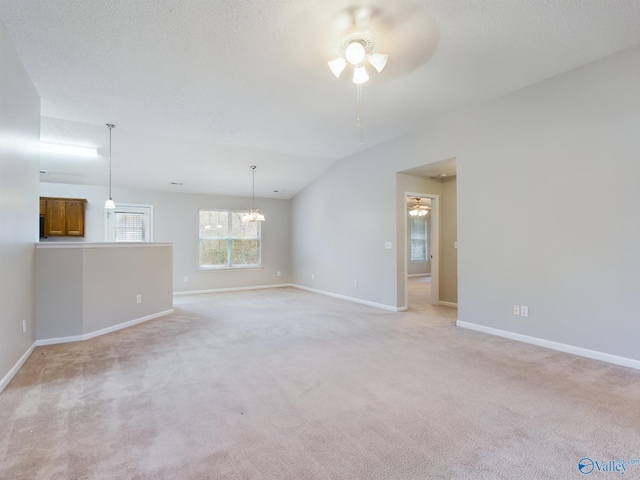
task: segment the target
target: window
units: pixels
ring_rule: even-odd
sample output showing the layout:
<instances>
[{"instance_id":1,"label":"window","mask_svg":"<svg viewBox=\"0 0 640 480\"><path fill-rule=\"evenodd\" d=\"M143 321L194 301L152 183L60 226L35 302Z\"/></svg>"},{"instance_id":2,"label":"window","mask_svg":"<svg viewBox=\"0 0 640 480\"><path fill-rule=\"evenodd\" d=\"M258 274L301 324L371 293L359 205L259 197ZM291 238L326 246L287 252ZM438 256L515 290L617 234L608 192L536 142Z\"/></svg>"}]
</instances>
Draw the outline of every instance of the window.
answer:
<instances>
[{"instance_id":1,"label":"window","mask_svg":"<svg viewBox=\"0 0 640 480\"><path fill-rule=\"evenodd\" d=\"M152 205L117 204L115 211L106 211L105 234L105 240L108 242L148 242L152 241Z\"/></svg>"},{"instance_id":2,"label":"window","mask_svg":"<svg viewBox=\"0 0 640 480\"><path fill-rule=\"evenodd\" d=\"M417 262L418 261L426 261L428 257L428 244L427 221L426 217L410 218L411 240L411 261Z\"/></svg>"},{"instance_id":3,"label":"window","mask_svg":"<svg viewBox=\"0 0 640 480\"><path fill-rule=\"evenodd\" d=\"M243 211L209 210L200 210L199 229L199 259L200 268L205 269L259 267L261 263L261 253L260 222L242 222Z\"/></svg>"}]
</instances>

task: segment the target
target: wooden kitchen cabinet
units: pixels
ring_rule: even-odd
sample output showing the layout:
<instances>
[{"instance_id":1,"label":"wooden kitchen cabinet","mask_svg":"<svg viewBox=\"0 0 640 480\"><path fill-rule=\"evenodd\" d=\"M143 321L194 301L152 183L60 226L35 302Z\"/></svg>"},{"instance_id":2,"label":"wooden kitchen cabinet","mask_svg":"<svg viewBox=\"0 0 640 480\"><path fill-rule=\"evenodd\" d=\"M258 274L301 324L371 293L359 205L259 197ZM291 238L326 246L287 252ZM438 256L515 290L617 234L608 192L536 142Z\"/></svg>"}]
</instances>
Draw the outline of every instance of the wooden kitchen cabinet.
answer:
<instances>
[{"instance_id":1,"label":"wooden kitchen cabinet","mask_svg":"<svg viewBox=\"0 0 640 480\"><path fill-rule=\"evenodd\" d=\"M44 201L44 237L67 236L77 236L84 237L85 210L86 200L82 199L40 197L42 211L42 202Z\"/></svg>"}]
</instances>

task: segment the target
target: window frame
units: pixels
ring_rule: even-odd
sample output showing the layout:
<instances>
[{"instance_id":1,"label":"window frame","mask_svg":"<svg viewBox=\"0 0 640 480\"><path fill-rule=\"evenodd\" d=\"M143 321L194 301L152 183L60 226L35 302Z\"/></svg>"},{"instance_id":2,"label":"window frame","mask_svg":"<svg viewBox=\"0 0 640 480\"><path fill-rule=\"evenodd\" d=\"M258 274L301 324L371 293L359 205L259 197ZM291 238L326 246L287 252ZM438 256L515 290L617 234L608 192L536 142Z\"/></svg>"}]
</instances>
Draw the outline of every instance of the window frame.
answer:
<instances>
[{"instance_id":1,"label":"window frame","mask_svg":"<svg viewBox=\"0 0 640 480\"><path fill-rule=\"evenodd\" d=\"M262 239L261 222L257 221L257 237L242 237L236 238L232 236L233 214L237 214L241 217L246 214L246 210L225 209L213 208L201 208L198 212L198 240L197 253L198 257L197 262L198 267L197 270L205 272L231 270L259 270L263 268L262 261ZM204 212L216 212L227 213L228 221L227 229L228 235L218 239L227 241L227 264L223 265L203 265L201 255L201 242L204 240L212 240L201 238L200 228L201 214ZM252 264L245 264L233 265L233 240L257 240L258 248L258 263Z\"/></svg>"}]
</instances>

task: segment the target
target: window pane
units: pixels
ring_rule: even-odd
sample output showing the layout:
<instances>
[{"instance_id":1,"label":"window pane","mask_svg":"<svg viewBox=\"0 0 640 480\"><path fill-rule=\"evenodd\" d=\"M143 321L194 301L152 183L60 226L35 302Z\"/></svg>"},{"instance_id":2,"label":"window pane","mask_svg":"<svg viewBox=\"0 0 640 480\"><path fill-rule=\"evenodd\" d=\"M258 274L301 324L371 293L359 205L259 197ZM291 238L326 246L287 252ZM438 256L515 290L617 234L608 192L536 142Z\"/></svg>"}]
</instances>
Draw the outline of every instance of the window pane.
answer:
<instances>
[{"instance_id":1,"label":"window pane","mask_svg":"<svg viewBox=\"0 0 640 480\"><path fill-rule=\"evenodd\" d=\"M145 235L144 214L116 212L116 221L115 242L140 242L145 240Z\"/></svg>"},{"instance_id":2,"label":"window pane","mask_svg":"<svg viewBox=\"0 0 640 480\"><path fill-rule=\"evenodd\" d=\"M228 234L228 212L224 211L200 211L200 239L216 239L227 238Z\"/></svg>"},{"instance_id":3,"label":"window pane","mask_svg":"<svg viewBox=\"0 0 640 480\"><path fill-rule=\"evenodd\" d=\"M411 261L426 261L426 243L422 240L411 240Z\"/></svg>"},{"instance_id":4,"label":"window pane","mask_svg":"<svg viewBox=\"0 0 640 480\"><path fill-rule=\"evenodd\" d=\"M423 217L424 218L411 218L411 261L426 261L428 253L427 252L427 219Z\"/></svg>"},{"instance_id":5,"label":"window pane","mask_svg":"<svg viewBox=\"0 0 640 480\"><path fill-rule=\"evenodd\" d=\"M232 243L232 265L255 265L259 264L259 245L257 240L244 240L234 239Z\"/></svg>"},{"instance_id":6,"label":"window pane","mask_svg":"<svg viewBox=\"0 0 640 480\"><path fill-rule=\"evenodd\" d=\"M226 266L228 257L228 242L225 238L224 240L200 240L200 262L201 266Z\"/></svg>"},{"instance_id":7,"label":"window pane","mask_svg":"<svg viewBox=\"0 0 640 480\"><path fill-rule=\"evenodd\" d=\"M260 222L242 222L242 218L245 212L239 211L228 211L200 210L200 217L199 231L200 239L200 267L236 267L257 266L261 265L260 250Z\"/></svg>"},{"instance_id":8,"label":"window pane","mask_svg":"<svg viewBox=\"0 0 640 480\"><path fill-rule=\"evenodd\" d=\"M242 219L244 212L231 212L232 226L232 238L258 238L258 229L261 222L243 222Z\"/></svg>"}]
</instances>

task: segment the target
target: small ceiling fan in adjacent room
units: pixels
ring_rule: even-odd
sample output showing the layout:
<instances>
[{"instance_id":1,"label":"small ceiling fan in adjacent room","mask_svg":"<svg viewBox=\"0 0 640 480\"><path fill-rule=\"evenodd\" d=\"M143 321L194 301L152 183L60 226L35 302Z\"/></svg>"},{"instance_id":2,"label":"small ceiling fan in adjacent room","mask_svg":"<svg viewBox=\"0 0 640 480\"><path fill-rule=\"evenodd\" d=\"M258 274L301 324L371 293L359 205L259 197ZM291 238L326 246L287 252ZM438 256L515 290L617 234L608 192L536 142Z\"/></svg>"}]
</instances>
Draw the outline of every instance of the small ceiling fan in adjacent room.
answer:
<instances>
[{"instance_id":1,"label":"small ceiling fan in adjacent room","mask_svg":"<svg viewBox=\"0 0 640 480\"><path fill-rule=\"evenodd\" d=\"M427 198L411 197L407 199L407 206L409 215L413 217L423 217L427 215L431 209L431 199Z\"/></svg>"}]
</instances>

